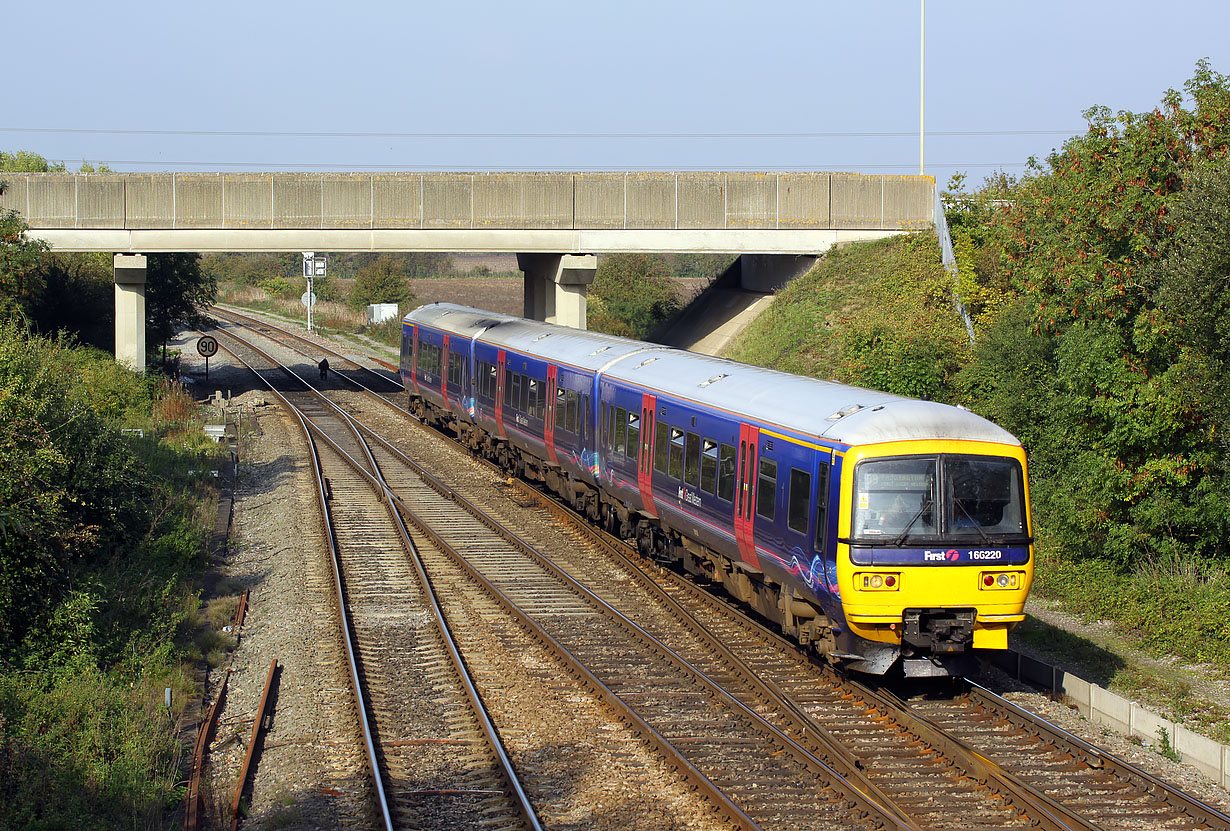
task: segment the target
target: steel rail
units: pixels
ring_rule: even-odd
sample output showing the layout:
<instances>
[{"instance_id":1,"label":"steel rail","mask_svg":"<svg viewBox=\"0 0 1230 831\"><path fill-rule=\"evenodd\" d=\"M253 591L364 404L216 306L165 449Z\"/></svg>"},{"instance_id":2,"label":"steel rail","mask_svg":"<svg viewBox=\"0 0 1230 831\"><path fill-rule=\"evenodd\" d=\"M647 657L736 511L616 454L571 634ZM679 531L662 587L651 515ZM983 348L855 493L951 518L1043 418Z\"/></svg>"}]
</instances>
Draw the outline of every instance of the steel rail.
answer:
<instances>
[{"instance_id":1,"label":"steel rail","mask_svg":"<svg viewBox=\"0 0 1230 831\"><path fill-rule=\"evenodd\" d=\"M390 505L396 505L431 542L451 557L471 578L496 598L497 602L531 630L543 642L567 660L574 669L593 684L595 691L624 717L655 739L655 745L673 764L689 773L688 779L711 798L739 827L752 831L758 831L760 827L686 759L663 737L648 724L565 648L503 593L472 567L465 558L437 534L384 483L383 478L365 467L292 404L282 393L271 387L272 391L296 414L305 428L326 444L341 457L375 489L381 491ZM273 362L280 370L306 386L355 430L355 423L351 416L317 391L306 381L249 342L231 333L226 333ZM238 356L234 357L264 380L260 373ZM423 567L416 548L412 547L416 555L416 569ZM432 477L432 486L445 487ZM457 659L461 660L460 651L455 651ZM428 577L426 585L432 585ZM373 469L378 470L373 460Z\"/></svg>"},{"instance_id":2,"label":"steel rail","mask_svg":"<svg viewBox=\"0 0 1230 831\"><path fill-rule=\"evenodd\" d=\"M916 829L917 825L850 763L851 777L847 776L800 744L792 737L760 715L693 664L561 569L522 538L502 525L468 499L445 484L438 478L325 397L326 402L343 418L372 437L389 453L395 456L440 495L455 503L550 572L575 592L599 607L637 637L656 648L679 668L699 679L703 679L728 705L760 725L768 734L778 736L780 741L790 747L809 764L818 766L837 782L846 784L850 790L849 794L869 815L879 815L892 826L904 829ZM423 532L431 537L439 538L400 497L389 491L389 495ZM849 753L835 749L835 755L849 763ZM320 432L323 440L332 445L332 440ZM362 467L352 460L352 464L363 474ZM375 477L367 473L373 480L373 486L377 486ZM881 804L877 797L885 799L885 804ZM346 452L335 446L335 452Z\"/></svg>"},{"instance_id":3,"label":"steel rail","mask_svg":"<svg viewBox=\"0 0 1230 831\"><path fill-rule=\"evenodd\" d=\"M437 625L437 631L480 726L523 816L534 831L541 831L541 825L475 685L443 614L438 596L423 566L417 550L390 498L392 494L353 419L308 382L259 347L234 333L226 332L226 336L236 339L269 361L280 371L305 386L306 390L334 411L353 433L367 457L371 471L366 470L281 392L275 388L254 368L231 350L227 351L269 386L270 390L295 414L308 437L312 450L318 493L324 516L329 517L323 477L313 435L317 436L367 479L382 497L411 556L411 561L422 584ZM358 684L357 665L351 644L354 633L346 621L343 584L334 528L328 521L328 536L336 586L342 614L353 683ZM379 771L366 706L360 701L361 717L372 771ZM376 773L382 811L390 831L392 825L381 777Z\"/></svg>"},{"instance_id":4,"label":"steel rail","mask_svg":"<svg viewBox=\"0 0 1230 831\"><path fill-rule=\"evenodd\" d=\"M393 825L370 725L367 700L361 680L355 652L355 637L346 608L344 586L340 566L340 557L336 544L336 534L329 509L324 477L318 452L303 414L291 405L285 396L244 359L226 346L220 346L264 383L268 390L278 397L296 418L308 439L309 453L313 468L317 499L321 509L321 517L329 547L335 590L338 602L343 641L362 734L368 763L372 771L378 804L386 831L394 831ZM248 345L246 341L228 332L226 335Z\"/></svg>"},{"instance_id":5,"label":"steel rail","mask_svg":"<svg viewBox=\"0 0 1230 831\"><path fill-rule=\"evenodd\" d=\"M971 779L997 783L1002 793L1021 805L1034 807L1039 827L1057 831L1095 831L1096 827L951 736L925 718L909 710L908 705L896 698L880 694L852 679L840 678L837 683L848 684L900 720L907 729L932 746L942 749ZM578 523L578 528L624 561L640 584L669 608L686 625L704 631L702 625L638 563L639 555L631 555L629 544L585 523ZM774 702L803 722L806 728L831 743L855 765L862 766L860 761L770 680L763 678L716 639L715 645L728 660L750 675ZM723 615L732 616L735 612L692 583L667 569L661 569L666 580ZM760 635L827 673L832 673L832 669L800 653L796 645L755 621L741 616L740 622L755 628ZM575 519L573 512L549 494L525 486L524 490L539 498L558 516Z\"/></svg>"},{"instance_id":6,"label":"steel rail","mask_svg":"<svg viewBox=\"0 0 1230 831\"><path fill-rule=\"evenodd\" d=\"M453 501L583 596L602 607L625 627L666 655L683 670L707 681L730 706L742 712L771 734L779 735L793 749L850 789L856 802L862 802L863 810L883 816L904 829L917 829L915 821L860 769L860 764L853 754L777 689L762 678L709 633L634 564L616 545L612 545L586 523L577 523L584 533L616 554L630 566L630 572L665 601L678 621L704 641L741 675L741 679L767 700L781 709L792 726L825 751L831 761L821 759L780 728L770 722L678 653L573 578L523 539L511 532L471 501L457 492L365 425L363 430L414 472L439 494ZM353 426L359 422L331 402L327 402ZM389 404L386 399L352 379L346 379ZM561 515L575 523L575 516L561 508ZM1049 831L1071 831L1065 826L1048 826ZM544 496L539 491L525 488L537 498ZM557 505L552 498L545 497L546 505ZM285 333L298 340L303 339L293 333ZM300 382L310 386L304 379L294 376Z\"/></svg>"},{"instance_id":7,"label":"steel rail","mask_svg":"<svg viewBox=\"0 0 1230 831\"><path fill-rule=\"evenodd\" d=\"M311 384L249 342L232 333L228 333L279 366L282 371L306 386L356 430L361 429L413 471L436 492L454 502L552 573L574 591L598 606L641 640L652 645L679 668L704 682L733 709L742 713L796 753L806 764L826 773L834 787L844 785L848 795L866 815L879 818L884 826L914 831L919 827L914 822L854 767L850 766L854 782L727 691L723 686L562 570L528 543L496 521L466 498L447 486L440 480L313 388ZM318 436L340 454L347 458L356 471L368 478L373 487L383 488L424 534L438 541L438 545L448 545L375 475L369 472L321 431L316 429ZM465 564L467 571L472 570L462 554L449 547ZM730 801L710 782L709 787L725 801ZM837 753L842 757L848 762L848 755ZM690 765L683 757L679 756L680 761ZM742 813L733 803L728 803L736 810ZM697 775L709 782L698 770ZM645 723L646 730L654 729ZM491 589L498 592L498 588L492 585ZM877 796L885 800L882 805Z\"/></svg>"},{"instance_id":8,"label":"steel rail","mask_svg":"<svg viewBox=\"0 0 1230 831\"><path fill-rule=\"evenodd\" d=\"M1212 828L1230 831L1230 816L1198 800L1131 763L1078 737L1061 727L1040 716L1024 709L980 685L967 679L972 699L981 705L999 713L1008 720L1041 731L1053 740L1071 746L1077 750L1091 767L1111 769L1123 778L1136 780L1140 786L1159 795L1172 805Z\"/></svg>"},{"instance_id":9,"label":"steel rail","mask_svg":"<svg viewBox=\"0 0 1230 831\"><path fill-rule=\"evenodd\" d=\"M267 712L270 694L278 674L278 662L275 658L271 662L261 698L255 716L252 733L241 768L230 811L231 815L230 830L236 831L241 821L241 800L255 758Z\"/></svg>"},{"instance_id":10,"label":"steel rail","mask_svg":"<svg viewBox=\"0 0 1230 831\"><path fill-rule=\"evenodd\" d=\"M216 312L221 309L220 317L259 332L263 328L276 330L284 335L308 346L318 352L324 352L355 366L360 371L371 375L381 382L396 386L399 391L404 391L400 377L388 377L360 363L331 347L320 344L299 334L280 327L268 321L246 314L228 306L215 305L212 309ZM399 371L390 364L371 358L393 372ZM377 395L381 394L347 377L351 382ZM307 353L299 352L307 357Z\"/></svg>"}]
</instances>

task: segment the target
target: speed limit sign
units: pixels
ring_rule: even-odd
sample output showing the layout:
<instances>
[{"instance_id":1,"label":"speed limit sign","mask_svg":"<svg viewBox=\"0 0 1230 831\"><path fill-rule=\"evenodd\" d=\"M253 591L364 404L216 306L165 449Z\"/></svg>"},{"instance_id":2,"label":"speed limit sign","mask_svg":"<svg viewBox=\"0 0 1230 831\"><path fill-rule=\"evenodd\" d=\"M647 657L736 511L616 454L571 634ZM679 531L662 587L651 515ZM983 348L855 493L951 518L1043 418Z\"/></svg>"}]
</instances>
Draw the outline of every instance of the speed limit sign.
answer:
<instances>
[{"instance_id":1,"label":"speed limit sign","mask_svg":"<svg viewBox=\"0 0 1230 831\"><path fill-rule=\"evenodd\" d=\"M200 355L206 358L216 355L218 350L218 344L215 338L211 336L202 336L198 341L197 346L197 350Z\"/></svg>"}]
</instances>

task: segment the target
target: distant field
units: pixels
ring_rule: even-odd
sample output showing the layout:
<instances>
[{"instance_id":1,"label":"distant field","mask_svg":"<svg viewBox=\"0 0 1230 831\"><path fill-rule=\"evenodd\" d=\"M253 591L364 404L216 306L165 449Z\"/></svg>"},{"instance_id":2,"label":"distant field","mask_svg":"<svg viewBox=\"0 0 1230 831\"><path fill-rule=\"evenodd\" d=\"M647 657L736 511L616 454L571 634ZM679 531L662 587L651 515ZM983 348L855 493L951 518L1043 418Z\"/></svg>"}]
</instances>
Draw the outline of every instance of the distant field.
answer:
<instances>
[{"instance_id":1,"label":"distant field","mask_svg":"<svg viewBox=\"0 0 1230 831\"><path fill-rule=\"evenodd\" d=\"M523 310L523 278L476 277L477 278L435 278L415 279L410 282L418 305L436 302L448 302L471 306L495 312L520 316Z\"/></svg>"}]
</instances>

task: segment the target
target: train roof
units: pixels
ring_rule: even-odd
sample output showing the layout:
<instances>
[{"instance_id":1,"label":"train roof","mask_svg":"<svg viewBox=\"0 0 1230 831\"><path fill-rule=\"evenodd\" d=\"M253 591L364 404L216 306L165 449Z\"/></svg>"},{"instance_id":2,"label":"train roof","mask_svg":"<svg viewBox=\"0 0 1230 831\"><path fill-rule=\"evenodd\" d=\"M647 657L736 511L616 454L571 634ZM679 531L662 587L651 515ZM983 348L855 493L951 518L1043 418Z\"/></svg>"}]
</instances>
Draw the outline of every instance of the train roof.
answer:
<instances>
[{"instance_id":1,"label":"train roof","mask_svg":"<svg viewBox=\"0 0 1230 831\"><path fill-rule=\"evenodd\" d=\"M435 326L472 338L477 334L493 326L521 319L498 313L481 310L449 303L434 303L418 307L407 314L402 318L403 323L417 323Z\"/></svg>"},{"instance_id":2,"label":"train roof","mask_svg":"<svg viewBox=\"0 0 1230 831\"><path fill-rule=\"evenodd\" d=\"M850 445L925 439L970 439L1012 445L1020 445L1012 434L978 415L958 407L804 377L677 349L636 360L624 360L609 368L605 375L717 408L737 411L753 419Z\"/></svg>"},{"instance_id":3,"label":"train roof","mask_svg":"<svg viewBox=\"0 0 1230 831\"><path fill-rule=\"evenodd\" d=\"M470 337L481 334L480 340L592 371L602 370L607 376L723 410L736 410L754 420L850 445L922 439L956 439L977 440L1016 446L1020 443L1010 432L963 408L814 379L648 343L439 302L418 308L405 316L404 321L436 325Z\"/></svg>"},{"instance_id":4,"label":"train roof","mask_svg":"<svg viewBox=\"0 0 1230 831\"><path fill-rule=\"evenodd\" d=\"M405 316L404 321L440 326L471 337L481 333L481 342L536 355L554 362L567 364L592 372L601 370L615 360L643 351L663 351L669 348L620 337L587 331L565 326L490 313L448 303L438 303L418 308Z\"/></svg>"}]
</instances>

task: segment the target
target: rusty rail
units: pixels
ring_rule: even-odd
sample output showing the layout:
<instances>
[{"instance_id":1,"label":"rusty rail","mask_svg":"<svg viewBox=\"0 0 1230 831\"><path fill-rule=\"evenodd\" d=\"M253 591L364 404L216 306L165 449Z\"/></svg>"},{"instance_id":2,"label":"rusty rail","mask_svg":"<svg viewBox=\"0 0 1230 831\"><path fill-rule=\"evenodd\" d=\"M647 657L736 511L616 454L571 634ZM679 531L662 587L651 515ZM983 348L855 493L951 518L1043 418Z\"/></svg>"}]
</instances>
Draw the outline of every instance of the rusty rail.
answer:
<instances>
[{"instance_id":1,"label":"rusty rail","mask_svg":"<svg viewBox=\"0 0 1230 831\"><path fill-rule=\"evenodd\" d=\"M231 807L231 831L237 831L240 821L240 805L241 799L254 757L260 734L265 722L269 698L274 682L278 667L277 659L273 659L270 666L264 689L254 722L252 735L249 743Z\"/></svg>"},{"instance_id":2,"label":"rusty rail","mask_svg":"<svg viewBox=\"0 0 1230 831\"><path fill-rule=\"evenodd\" d=\"M231 670L228 669L223 678L219 693L211 705L206 718L199 726L193 752L193 763L186 800L184 831L199 831L204 806L201 788L205 752L210 742L210 738L216 727L218 715L224 703Z\"/></svg>"},{"instance_id":3,"label":"rusty rail","mask_svg":"<svg viewBox=\"0 0 1230 831\"><path fill-rule=\"evenodd\" d=\"M237 634L245 619L248 605L250 590L245 589L241 596L235 616L234 621L234 626L235 634Z\"/></svg>"}]
</instances>

